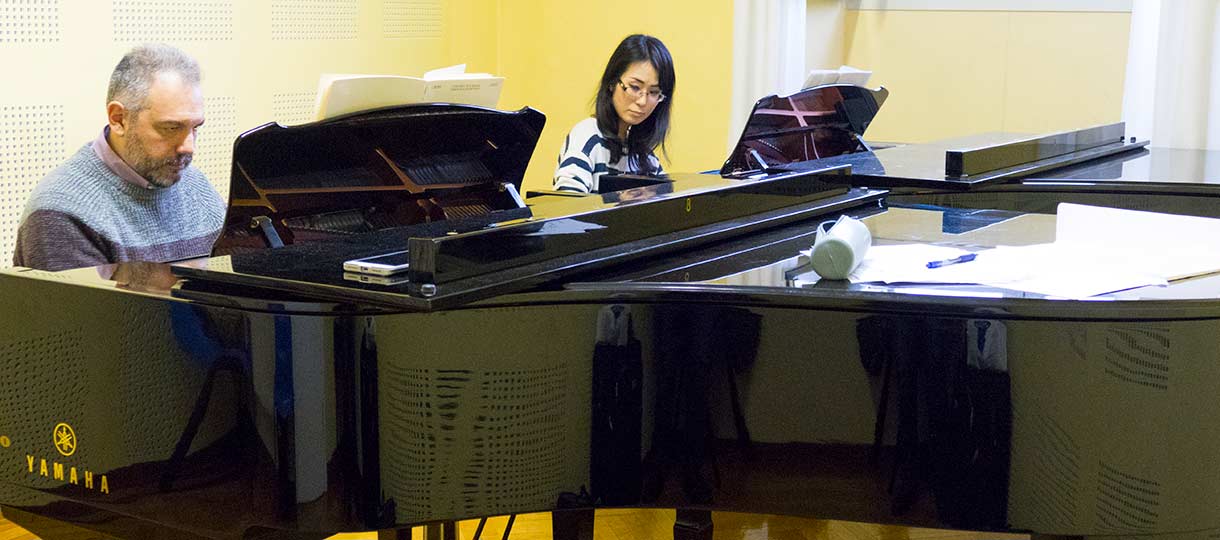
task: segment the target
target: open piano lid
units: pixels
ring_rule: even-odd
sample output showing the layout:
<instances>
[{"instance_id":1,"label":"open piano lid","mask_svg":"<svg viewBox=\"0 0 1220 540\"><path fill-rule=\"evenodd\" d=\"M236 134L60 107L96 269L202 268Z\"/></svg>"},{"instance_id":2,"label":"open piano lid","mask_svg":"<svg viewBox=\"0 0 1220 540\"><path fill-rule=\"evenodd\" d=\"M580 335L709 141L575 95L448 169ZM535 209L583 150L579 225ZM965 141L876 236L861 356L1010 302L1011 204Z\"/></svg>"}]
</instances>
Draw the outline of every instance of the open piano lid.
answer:
<instances>
[{"instance_id":1,"label":"open piano lid","mask_svg":"<svg viewBox=\"0 0 1220 540\"><path fill-rule=\"evenodd\" d=\"M874 90L853 85L836 84L809 88L787 96L768 96L756 101L739 141L721 169L720 174L726 177L746 177L768 172L778 166L870 150L866 144L860 139L890 93L884 87Z\"/></svg>"},{"instance_id":2,"label":"open piano lid","mask_svg":"<svg viewBox=\"0 0 1220 540\"><path fill-rule=\"evenodd\" d=\"M543 114L531 108L510 112L457 104L418 104L376 109L291 127L270 123L241 134L235 141L229 203L225 229L213 250L214 255L339 238L403 225L494 216L491 221L527 216L529 212L518 194L522 178L546 120Z\"/></svg>"}]
</instances>

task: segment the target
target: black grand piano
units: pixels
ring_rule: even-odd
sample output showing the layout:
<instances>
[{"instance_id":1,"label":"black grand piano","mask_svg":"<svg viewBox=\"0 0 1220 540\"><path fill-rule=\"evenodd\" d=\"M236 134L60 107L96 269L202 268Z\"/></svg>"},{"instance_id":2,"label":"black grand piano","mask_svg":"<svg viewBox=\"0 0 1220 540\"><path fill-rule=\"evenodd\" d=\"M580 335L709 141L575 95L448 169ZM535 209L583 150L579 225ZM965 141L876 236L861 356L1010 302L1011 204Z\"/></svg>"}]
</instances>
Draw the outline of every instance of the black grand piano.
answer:
<instances>
[{"instance_id":1,"label":"black grand piano","mask_svg":"<svg viewBox=\"0 0 1220 540\"><path fill-rule=\"evenodd\" d=\"M1054 536L1213 538L1220 536L1218 429L1220 278L1211 275L1075 301L985 286L852 284L818 280L803 256L819 223L845 214L864 220L878 243L936 243L976 249L1053 241L1056 202L1076 199L1215 217L1216 175L1162 177L1132 173L1131 164L1165 154L1133 141L1109 127L1051 136L987 136L987 145L924 145L876 149L862 142L859 110L817 88L796 95L830 105L810 143L851 141L808 159L808 144L774 145L797 152L782 160L753 148L730 175L679 175L608 194L520 199L519 181L542 124L542 115L439 104L379 110L294 128L264 126L237 140L229 221L213 257L172 264L131 263L53 273L17 268L0 271L6 307L0 316L0 505L5 517L47 538L320 538L342 531L378 530L390 537L411 526L493 515L554 511L556 537L587 537L594 507L678 507L677 536L709 538L711 509ZM387 277L344 271L346 260L406 249L409 270ZM952 158L968 165L966 171L943 168ZM857 130L830 136L830 123Z\"/></svg>"}]
</instances>

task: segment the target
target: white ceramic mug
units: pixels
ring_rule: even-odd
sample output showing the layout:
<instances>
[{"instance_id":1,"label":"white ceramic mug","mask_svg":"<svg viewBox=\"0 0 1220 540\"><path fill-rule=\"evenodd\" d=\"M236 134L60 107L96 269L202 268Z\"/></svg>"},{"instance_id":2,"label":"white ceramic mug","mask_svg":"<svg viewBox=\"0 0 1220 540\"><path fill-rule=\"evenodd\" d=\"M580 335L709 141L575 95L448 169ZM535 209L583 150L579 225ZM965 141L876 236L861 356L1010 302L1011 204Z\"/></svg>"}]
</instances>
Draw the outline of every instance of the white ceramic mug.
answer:
<instances>
[{"instance_id":1,"label":"white ceramic mug","mask_svg":"<svg viewBox=\"0 0 1220 540\"><path fill-rule=\"evenodd\" d=\"M819 225L811 256L811 264L814 270L822 279L846 279L863 260L871 244L871 234L867 226L860 221L843 214L835 222L827 221Z\"/></svg>"}]
</instances>

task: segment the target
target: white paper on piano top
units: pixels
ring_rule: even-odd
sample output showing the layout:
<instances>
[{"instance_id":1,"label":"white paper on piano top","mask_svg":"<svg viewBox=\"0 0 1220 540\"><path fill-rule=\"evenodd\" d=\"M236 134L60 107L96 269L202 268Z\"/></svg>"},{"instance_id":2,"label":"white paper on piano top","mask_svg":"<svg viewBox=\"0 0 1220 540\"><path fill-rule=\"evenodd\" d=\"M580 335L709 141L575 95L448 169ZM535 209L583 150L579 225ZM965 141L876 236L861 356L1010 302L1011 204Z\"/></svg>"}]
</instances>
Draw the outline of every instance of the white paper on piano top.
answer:
<instances>
[{"instance_id":1,"label":"white paper on piano top","mask_svg":"<svg viewBox=\"0 0 1220 540\"><path fill-rule=\"evenodd\" d=\"M1062 203L1057 209L1056 242L1078 247L1115 264L1122 264L1133 270L1158 276L1168 281L1212 273L1220 271L1220 219Z\"/></svg>"},{"instance_id":2,"label":"white paper on piano top","mask_svg":"<svg viewBox=\"0 0 1220 540\"><path fill-rule=\"evenodd\" d=\"M932 269L926 268L926 261L952 258L965 252L956 248L922 245L873 246L859 268L848 278L853 282L978 284L1063 298L1084 298L1143 286L1164 285L1171 281L1220 271L1220 219L1109 208L1063 203L1058 206L1055 243L1022 246L1003 246L978 252L974 261Z\"/></svg>"},{"instance_id":3,"label":"white paper on piano top","mask_svg":"<svg viewBox=\"0 0 1220 540\"><path fill-rule=\"evenodd\" d=\"M975 252L976 258L972 261L928 269L927 262L950 259L969 252L960 248L922 244L879 245L870 248L864 261L848 278L852 283L923 284L961 284L980 285L1063 298L1085 298L1136 287L1166 284L1166 280L1071 245L1056 243L1023 246L1006 246Z\"/></svg>"},{"instance_id":4,"label":"white paper on piano top","mask_svg":"<svg viewBox=\"0 0 1220 540\"><path fill-rule=\"evenodd\" d=\"M505 78L483 73L466 73L464 63L430 71L420 77L367 74L324 74L320 75L315 109L315 119L320 120L354 112L382 107L416 103L452 103L469 104L492 108L497 106Z\"/></svg>"}]
</instances>

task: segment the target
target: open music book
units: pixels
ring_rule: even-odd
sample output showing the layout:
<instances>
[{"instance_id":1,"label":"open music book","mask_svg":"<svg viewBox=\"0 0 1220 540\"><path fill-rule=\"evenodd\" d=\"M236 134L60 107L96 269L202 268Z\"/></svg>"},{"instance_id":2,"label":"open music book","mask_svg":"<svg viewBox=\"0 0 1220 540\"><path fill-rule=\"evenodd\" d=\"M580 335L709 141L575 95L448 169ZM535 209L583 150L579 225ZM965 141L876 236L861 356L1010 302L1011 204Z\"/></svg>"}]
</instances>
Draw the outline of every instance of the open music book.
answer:
<instances>
[{"instance_id":1,"label":"open music book","mask_svg":"<svg viewBox=\"0 0 1220 540\"><path fill-rule=\"evenodd\" d=\"M864 86L872 75L872 71L862 70L850 66L844 65L836 69L815 69L810 71L802 87L803 88L808 88L830 84L850 84L858 86Z\"/></svg>"},{"instance_id":2,"label":"open music book","mask_svg":"<svg viewBox=\"0 0 1220 540\"><path fill-rule=\"evenodd\" d=\"M324 74L320 76L315 111L315 119L319 120L358 111L388 106L416 103L452 103L471 104L491 108L496 107L505 78L483 73L466 73L464 63L427 72L422 77L362 74Z\"/></svg>"}]
</instances>

